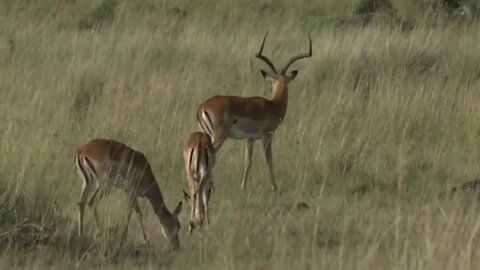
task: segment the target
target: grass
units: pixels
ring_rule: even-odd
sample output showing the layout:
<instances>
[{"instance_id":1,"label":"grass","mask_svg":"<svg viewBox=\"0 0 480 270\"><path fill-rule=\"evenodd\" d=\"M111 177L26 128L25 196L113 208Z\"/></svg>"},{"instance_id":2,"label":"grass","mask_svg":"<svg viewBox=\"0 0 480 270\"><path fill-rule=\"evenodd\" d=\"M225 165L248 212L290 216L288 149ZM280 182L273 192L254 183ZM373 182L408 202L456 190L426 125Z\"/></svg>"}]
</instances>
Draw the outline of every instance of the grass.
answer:
<instances>
[{"instance_id":1,"label":"grass","mask_svg":"<svg viewBox=\"0 0 480 270\"><path fill-rule=\"evenodd\" d=\"M480 78L478 21L468 25L454 23L435 13L423 13L421 1L392 1L403 23L391 21L380 13L366 28L354 13L359 1L246 1L120 1L6 1L1 1L0 58L0 229L0 263L6 267L37 269L64 269L69 267L117 269L396 269L478 269L480 265L478 231L480 227L478 203L471 195L451 198L442 195L453 187L478 176ZM266 68L254 56L267 29L271 32L264 51L279 66L291 55L308 50L307 33L312 35L314 56L294 64L300 75L290 84L287 116L275 135L273 150L279 195L270 192L267 168L258 143L246 193L239 190L244 166L245 142L230 140L222 146L214 172L215 190L212 196L211 228L190 236L186 232L189 208L186 203L180 218L183 228L180 237L182 249L171 254L149 205L141 201L152 246L143 246L138 221L132 218L128 241L116 259L110 256L116 247L116 231L122 228L126 197L118 191L101 203L100 210L107 233L99 240L93 241L94 223L88 211L85 236L77 236L77 204L81 182L74 169L73 152L93 137L107 137L122 141L147 154L170 210L183 198L182 189L186 187L181 150L189 133L198 129L194 112L202 101L216 94L270 96L270 86L260 75L259 68ZM310 210L297 210L294 205L301 202L309 204Z\"/></svg>"}]
</instances>

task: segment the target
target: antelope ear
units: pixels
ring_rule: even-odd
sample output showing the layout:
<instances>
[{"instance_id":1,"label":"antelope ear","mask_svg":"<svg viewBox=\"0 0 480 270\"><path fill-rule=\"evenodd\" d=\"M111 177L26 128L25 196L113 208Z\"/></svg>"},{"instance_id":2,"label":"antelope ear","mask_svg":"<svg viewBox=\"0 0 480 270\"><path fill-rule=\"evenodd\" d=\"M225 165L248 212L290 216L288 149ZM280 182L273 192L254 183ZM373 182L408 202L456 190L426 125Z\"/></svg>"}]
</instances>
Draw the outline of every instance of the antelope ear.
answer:
<instances>
[{"instance_id":1,"label":"antelope ear","mask_svg":"<svg viewBox=\"0 0 480 270\"><path fill-rule=\"evenodd\" d=\"M190 195L184 190L182 190L184 195L185 200L188 201L190 200Z\"/></svg>"},{"instance_id":2,"label":"antelope ear","mask_svg":"<svg viewBox=\"0 0 480 270\"><path fill-rule=\"evenodd\" d=\"M178 216L182 209L182 201L179 202L179 203L172 214L175 216Z\"/></svg>"},{"instance_id":3,"label":"antelope ear","mask_svg":"<svg viewBox=\"0 0 480 270\"><path fill-rule=\"evenodd\" d=\"M298 71L296 70L292 70L294 71L289 72L287 76L286 76L290 82L291 81L294 80L298 73Z\"/></svg>"}]
</instances>

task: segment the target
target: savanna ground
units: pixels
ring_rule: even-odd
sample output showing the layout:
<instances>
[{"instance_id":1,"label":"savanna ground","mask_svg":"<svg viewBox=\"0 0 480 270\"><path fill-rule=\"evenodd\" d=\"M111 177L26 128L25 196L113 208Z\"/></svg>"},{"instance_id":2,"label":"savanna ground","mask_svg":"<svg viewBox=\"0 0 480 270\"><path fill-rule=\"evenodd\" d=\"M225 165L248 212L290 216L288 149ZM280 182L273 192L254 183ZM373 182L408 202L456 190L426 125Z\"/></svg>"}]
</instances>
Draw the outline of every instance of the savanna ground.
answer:
<instances>
[{"instance_id":1,"label":"savanna ground","mask_svg":"<svg viewBox=\"0 0 480 270\"><path fill-rule=\"evenodd\" d=\"M465 24L451 9L442 9L432 0L392 0L392 7L383 4L375 15L362 16L361 1L257 1L251 0L231 1L78 1L72 0L14 1L2 0L0 4L0 262L1 268L52 269L80 268L161 269L480 269L479 213L475 196L452 197L444 196L452 187L480 176L480 50L480 24L475 20ZM183 198L182 189L186 187L181 150L189 133L198 129L194 112L202 101L216 94L270 96L270 86L258 71L266 66L254 57L267 29L271 32L264 51L279 66L290 56L308 50L308 32L313 38L314 57L295 63L300 75L290 84L287 116L277 132L273 144L275 167L279 192L277 196L269 190L268 171L258 142L246 193L239 190L244 166L245 142L228 140L220 151L214 174L216 188L212 196L211 225L209 229L189 236L186 232L189 210L186 203L180 217L182 226L180 251L169 253L158 223L146 201L140 201L152 246L143 245L138 221L132 216L127 243L119 249L119 257L110 256L119 244L114 233L124 225L125 194L117 191L99 205L105 234L94 242L94 222L87 210L85 236L78 237L77 210L81 181L75 171L73 156L76 149L93 137L105 137L120 140L145 153L150 161L169 208ZM294 205L306 202L311 209L298 210Z\"/></svg>"}]
</instances>

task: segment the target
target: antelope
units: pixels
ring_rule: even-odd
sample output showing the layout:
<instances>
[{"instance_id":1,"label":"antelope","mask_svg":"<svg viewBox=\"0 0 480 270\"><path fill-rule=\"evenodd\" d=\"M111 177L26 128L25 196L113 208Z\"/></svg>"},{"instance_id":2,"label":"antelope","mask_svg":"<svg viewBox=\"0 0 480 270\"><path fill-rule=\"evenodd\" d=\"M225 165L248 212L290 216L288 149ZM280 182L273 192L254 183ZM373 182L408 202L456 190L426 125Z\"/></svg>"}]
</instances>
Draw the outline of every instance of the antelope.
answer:
<instances>
[{"instance_id":1,"label":"antelope","mask_svg":"<svg viewBox=\"0 0 480 270\"><path fill-rule=\"evenodd\" d=\"M227 138L238 139L246 139L246 164L243 175L241 190L245 189L247 179L251 166L254 141L260 139L263 141L264 153L269 171L272 191L277 191L273 167L272 150L272 139L276 130L283 120L286 114L288 99L288 94L287 85L296 78L298 71L294 70L287 73L289 67L298 60L312 56L312 42L309 34L309 52L291 57L285 66L278 72L271 60L262 54L262 53L268 33L267 31L259 51L255 56L266 63L270 68L272 73L262 70L260 70L263 77L271 82L272 86L272 95L270 99L256 96L252 97L228 96L214 96L202 103L197 110L197 117L198 123L201 129L212 137L212 141L215 152L218 152L224 142Z\"/></svg>"},{"instance_id":2,"label":"antelope","mask_svg":"<svg viewBox=\"0 0 480 270\"><path fill-rule=\"evenodd\" d=\"M213 189L212 174L212 170L215 164L216 155L209 135L203 132L192 132L188 138L183 150L183 154L185 166L185 170L187 178L190 194L184 193L186 200L190 200L191 210L189 229L190 234L196 226L202 226L204 218L208 227L209 223L208 206L209 203L211 190Z\"/></svg>"},{"instance_id":3,"label":"antelope","mask_svg":"<svg viewBox=\"0 0 480 270\"><path fill-rule=\"evenodd\" d=\"M115 187L120 189L126 192L128 197L127 222L122 237L122 241L126 238L130 217L134 209L141 226L144 241L148 244L148 239L144 227L142 215L137 198L144 197L148 200L160 222L162 231L174 250L179 247L178 233L180 228L180 224L178 220L178 216L182 208L182 202L179 203L173 212L169 211L166 206L159 186L156 181L149 163L144 154L120 142L107 139L94 139L89 142L77 150L75 158L76 166L79 174L83 179L83 183L80 200L78 203L79 214L78 218L79 224L79 235L83 234L84 209L87 204L93 214L97 232L101 231L98 215L96 209L97 203Z\"/></svg>"}]
</instances>

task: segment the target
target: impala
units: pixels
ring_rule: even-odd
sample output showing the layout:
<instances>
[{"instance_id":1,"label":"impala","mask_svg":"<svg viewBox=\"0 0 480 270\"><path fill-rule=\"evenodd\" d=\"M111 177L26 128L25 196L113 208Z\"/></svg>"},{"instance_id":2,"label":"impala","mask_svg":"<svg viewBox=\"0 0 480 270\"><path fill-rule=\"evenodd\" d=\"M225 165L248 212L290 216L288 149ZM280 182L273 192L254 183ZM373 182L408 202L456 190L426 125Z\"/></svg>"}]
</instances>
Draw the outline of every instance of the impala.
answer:
<instances>
[{"instance_id":1,"label":"impala","mask_svg":"<svg viewBox=\"0 0 480 270\"><path fill-rule=\"evenodd\" d=\"M282 69L279 73L277 71L271 60L262 54L263 49L268 33L267 31L259 51L255 56L266 63L270 68L272 73L261 70L263 77L271 82L272 86L272 97L268 99L261 97L217 96L212 97L200 105L197 111L197 118L200 128L211 136L213 145L216 153L227 138L240 139L246 139L246 166L244 171L241 189L245 189L247 178L251 165L254 141L260 139L263 141L264 153L269 171L272 188L275 192L277 189L273 168L272 149L272 139L275 132L278 127L282 122L286 113L288 100L288 92L287 87L288 83L295 79L298 71L294 70L287 73L288 69L295 61L312 56L312 42L309 34L309 44L310 48L308 53L300 54L292 57Z\"/></svg>"},{"instance_id":2,"label":"impala","mask_svg":"<svg viewBox=\"0 0 480 270\"><path fill-rule=\"evenodd\" d=\"M208 227L209 223L208 206L210 198L210 192L213 187L212 176L212 170L215 164L216 155L209 135L202 132L193 132L188 138L183 150L183 155L185 164L185 168L190 194L187 194L184 190L185 198L190 201L191 208L191 212L189 228L189 233L197 226L202 226L204 218Z\"/></svg>"},{"instance_id":3,"label":"impala","mask_svg":"<svg viewBox=\"0 0 480 270\"><path fill-rule=\"evenodd\" d=\"M162 231L164 235L169 241L173 248L179 248L178 234L180 226L178 219L178 215L182 208L182 202L179 203L173 212L170 212L165 205L161 190L157 183L152 171L149 163L143 153L139 152L124 144L113 140L103 139L95 139L78 149L75 158L76 166L80 175L84 179L80 200L78 204L79 210L79 234L82 236L85 205L88 205L93 214L97 231L101 230L96 209L97 202L112 191L113 187L119 188L126 192L128 197L127 221L125 229L122 236L122 240L126 238L129 222L133 209L136 213L141 226L144 241L148 244L148 241L143 222L142 213L139 206L137 198L144 197L149 201L154 211L160 222Z\"/></svg>"}]
</instances>

